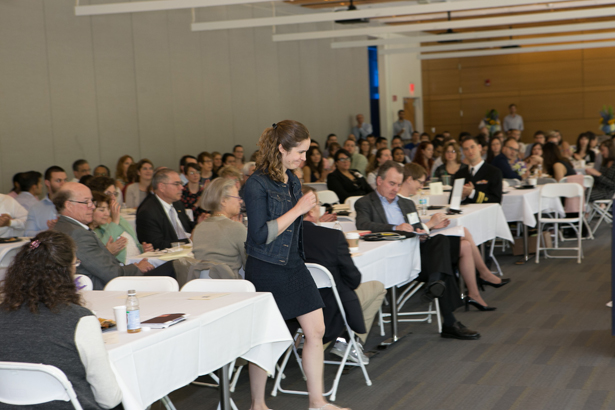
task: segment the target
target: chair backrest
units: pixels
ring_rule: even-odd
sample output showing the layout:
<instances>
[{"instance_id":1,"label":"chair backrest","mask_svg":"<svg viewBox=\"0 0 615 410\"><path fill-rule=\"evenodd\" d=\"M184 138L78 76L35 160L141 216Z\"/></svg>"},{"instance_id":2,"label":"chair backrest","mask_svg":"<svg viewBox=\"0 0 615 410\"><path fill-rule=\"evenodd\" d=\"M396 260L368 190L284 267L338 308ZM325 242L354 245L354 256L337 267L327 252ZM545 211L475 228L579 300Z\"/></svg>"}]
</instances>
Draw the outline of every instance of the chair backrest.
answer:
<instances>
[{"instance_id":1,"label":"chair backrest","mask_svg":"<svg viewBox=\"0 0 615 410\"><path fill-rule=\"evenodd\" d=\"M9 266L18 252L20 251L22 247L21 246L10 249L6 252L0 261L0 267L5 268Z\"/></svg>"},{"instance_id":2,"label":"chair backrest","mask_svg":"<svg viewBox=\"0 0 615 410\"><path fill-rule=\"evenodd\" d=\"M584 197L584 188L580 184L574 183L556 183L552 184L547 184L542 187L540 193L541 197L548 197L552 198L557 197L563 197L567 198L580 197L582 201Z\"/></svg>"},{"instance_id":3,"label":"chair backrest","mask_svg":"<svg viewBox=\"0 0 615 410\"><path fill-rule=\"evenodd\" d=\"M241 279L195 279L186 283L181 289L182 292L256 292L254 285L250 281Z\"/></svg>"},{"instance_id":4,"label":"chair backrest","mask_svg":"<svg viewBox=\"0 0 615 410\"><path fill-rule=\"evenodd\" d=\"M361 196L351 196L353 197L348 197L345 201L345 205L348 205L350 209L350 212L354 212L355 210L354 206L356 202L357 201L363 197Z\"/></svg>"},{"instance_id":5,"label":"chair backrest","mask_svg":"<svg viewBox=\"0 0 615 410\"><path fill-rule=\"evenodd\" d=\"M593 176L585 175L583 177L583 186L586 188L593 188L594 183L594 179ZM563 177L560 181L560 183L567 183L569 178L567 177Z\"/></svg>"},{"instance_id":6,"label":"chair backrest","mask_svg":"<svg viewBox=\"0 0 615 410\"><path fill-rule=\"evenodd\" d=\"M520 180L514 179L503 179L503 181L507 182L510 187L515 187L520 185Z\"/></svg>"},{"instance_id":7,"label":"chair backrest","mask_svg":"<svg viewBox=\"0 0 615 410\"><path fill-rule=\"evenodd\" d=\"M93 283L91 279L87 276L79 274L75 274L75 282L79 291L89 291L93 290Z\"/></svg>"},{"instance_id":8,"label":"chair backrest","mask_svg":"<svg viewBox=\"0 0 615 410\"><path fill-rule=\"evenodd\" d=\"M121 277L118 277L108 282L104 289L106 291L123 291L134 290L138 292L175 291L173 292L179 291L179 285L175 279L167 276L125 276Z\"/></svg>"},{"instance_id":9,"label":"chair backrest","mask_svg":"<svg viewBox=\"0 0 615 410\"><path fill-rule=\"evenodd\" d=\"M306 266L310 272L314 281L316 285L319 289L324 288L331 288L336 300L337 304L345 323L348 331L350 328L347 323L346 316L343 305L338 293L336 285L334 279L332 275L328 269L321 265L312 263L305 263Z\"/></svg>"},{"instance_id":10,"label":"chair backrest","mask_svg":"<svg viewBox=\"0 0 615 410\"><path fill-rule=\"evenodd\" d=\"M542 177L537 179L537 185L543 185L551 183L558 183L556 182L558 181L553 178Z\"/></svg>"},{"instance_id":11,"label":"chair backrest","mask_svg":"<svg viewBox=\"0 0 615 410\"><path fill-rule=\"evenodd\" d=\"M337 195L334 191L328 190L318 191L318 197L320 204L324 204L326 203L331 204L335 204L339 203L339 199Z\"/></svg>"},{"instance_id":12,"label":"chair backrest","mask_svg":"<svg viewBox=\"0 0 615 410\"><path fill-rule=\"evenodd\" d=\"M70 401L75 409L82 410L82 409L72 385L63 372L56 367L50 365L14 362L0 362L0 402L13 405L32 405L46 403L51 401L60 400L65 402Z\"/></svg>"}]
</instances>

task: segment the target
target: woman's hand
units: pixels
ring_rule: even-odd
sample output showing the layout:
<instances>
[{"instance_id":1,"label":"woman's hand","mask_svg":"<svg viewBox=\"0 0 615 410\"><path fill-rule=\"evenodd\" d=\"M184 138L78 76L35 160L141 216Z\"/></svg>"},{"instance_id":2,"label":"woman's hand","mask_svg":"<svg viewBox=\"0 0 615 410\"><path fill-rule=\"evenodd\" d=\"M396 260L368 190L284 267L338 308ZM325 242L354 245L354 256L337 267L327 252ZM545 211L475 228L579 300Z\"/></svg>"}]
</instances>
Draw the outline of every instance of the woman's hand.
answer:
<instances>
[{"instance_id":1,"label":"woman's hand","mask_svg":"<svg viewBox=\"0 0 615 410\"><path fill-rule=\"evenodd\" d=\"M125 248L127 243L127 239L123 237L119 237L115 242L112 237L110 237L106 245L107 250L115 256Z\"/></svg>"},{"instance_id":2,"label":"woman's hand","mask_svg":"<svg viewBox=\"0 0 615 410\"><path fill-rule=\"evenodd\" d=\"M299 200L295 206L295 208L299 211L301 215L303 215L310 211L316 204L316 197L313 192L309 192L302 196Z\"/></svg>"},{"instance_id":3,"label":"woman's hand","mask_svg":"<svg viewBox=\"0 0 615 410\"><path fill-rule=\"evenodd\" d=\"M603 175L597 170L593 168L586 168L585 170L586 174L590 175L591 176L599 176Z\"/></svg>"},{"instance_id":4,"label":"woman's hand","mask_svg":"<svg viewBox=\"0 0 615 410\"><path fill-rule=\"evenodd\" d=\"M143 251L146 252L153 252L154 250L154 249L153 245L145 242L142 242Z\"/></svg>"},{"instance_id":5,"label":"woman's hand","mask_svg":"<svg viewBox=\"0 0 615 410\"><path fill-rule=\"evenodd\" d=\"M440 229L446 227L450 224L450 220L448 219L444 213L437 213L432 216L430 220L427 224L430 229Z\"/></svg>"},{"instance_id":6,"label":"woman's hand","mask_svg":"<svg viewBox=\"0 0 615 410\"><path fill-rule=\"evenodd\" d=\"M114 197L111 199L110 210L111 221L118 225L120 221L120 214L121 206L115 198Z\"/></svg>"}]
</instances>

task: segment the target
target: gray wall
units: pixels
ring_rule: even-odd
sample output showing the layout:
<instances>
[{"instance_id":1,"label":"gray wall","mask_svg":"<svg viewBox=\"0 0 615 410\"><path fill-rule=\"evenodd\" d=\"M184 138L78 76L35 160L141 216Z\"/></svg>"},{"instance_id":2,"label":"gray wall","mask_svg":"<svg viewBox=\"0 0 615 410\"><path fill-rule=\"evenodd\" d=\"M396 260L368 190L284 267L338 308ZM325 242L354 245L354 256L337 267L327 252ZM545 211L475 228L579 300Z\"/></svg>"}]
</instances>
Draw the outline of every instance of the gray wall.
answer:
<instances>
[{"instance_id":1,"label":"gray wall","mask_svg":"<svg viewBox=\"0 0 615 410\"><path fill-rule=\"evenodd\" d=\"M250 156L263 129L281 119L294 119L304 123L321 144L329 132L344 136L349 132L352 117L361 111L369 120L369 108L367 50L361 49L331 50L328 40L272 43L272 27L208 32L190 32L191 15L189 10L89 17L75 17L73 0L1 0L0 6L0 192L8 192L13 173L33 169L43 172L49 165L56 164L65 168L71 177L70 166L75 159L86 158L92 167L102 163L113 169L120 155L129 154L137 160L146 156L156 164L177 168L178 157L206 150L229 151L234 144L242 144ZM197 21L271 16L267 9L242 6L197 9ZM277 33L330 29L330 23L277 27Z\"/></svg>"}]
</instances>

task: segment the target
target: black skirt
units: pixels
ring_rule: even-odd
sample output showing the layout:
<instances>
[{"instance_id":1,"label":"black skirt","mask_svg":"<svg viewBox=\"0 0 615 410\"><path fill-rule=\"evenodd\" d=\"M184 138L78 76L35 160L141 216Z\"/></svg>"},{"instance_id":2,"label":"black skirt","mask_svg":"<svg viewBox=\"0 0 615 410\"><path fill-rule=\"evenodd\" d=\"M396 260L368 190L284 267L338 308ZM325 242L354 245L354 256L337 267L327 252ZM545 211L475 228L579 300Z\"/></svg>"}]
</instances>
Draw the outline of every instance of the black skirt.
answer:
<instances>
[{"instance_id":1,"label":"black skirt","mask_svg":"<svg viewBox=\"0 0 615 410\"><path fill-rule=\"evenodd\" d=\"M291 253L288 263L284 266L272 264L248 255L246 266L246 279L253 283L257 292L271 292L284 319L289 320L324 307L324 303L313 279L304 262L296 251Z\"/></svg>"}]
</instances>

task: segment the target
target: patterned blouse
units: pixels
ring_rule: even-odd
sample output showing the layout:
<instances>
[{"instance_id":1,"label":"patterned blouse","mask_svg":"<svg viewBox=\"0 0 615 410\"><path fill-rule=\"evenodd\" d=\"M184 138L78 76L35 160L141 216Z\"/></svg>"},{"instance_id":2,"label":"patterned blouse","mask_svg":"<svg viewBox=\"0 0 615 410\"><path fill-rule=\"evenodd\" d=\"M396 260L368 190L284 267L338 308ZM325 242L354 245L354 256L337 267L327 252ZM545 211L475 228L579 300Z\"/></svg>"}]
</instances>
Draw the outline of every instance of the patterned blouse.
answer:
<instances>
[{"instance_id":1,"label":"patterned blouse","mask_svg":"<svg viewBox=\"0 0 615 410\"><path fill-rule=\"evenodd\" d=\"M201 209L198 205L200 197L204 189L200 185L199 191L195 194L191 193L190 189L188 188L188 184L183 186L181 201L186 209L191 209L194 217L194 221L197 221L199 216L206 211Z\"/></svg>"}]
</instances>

